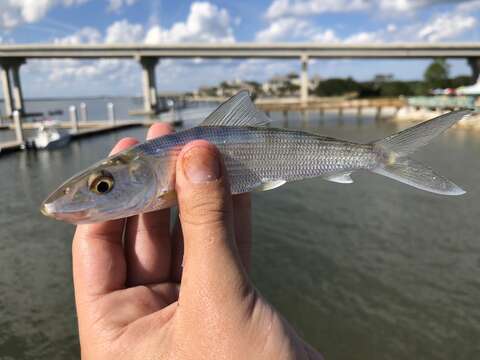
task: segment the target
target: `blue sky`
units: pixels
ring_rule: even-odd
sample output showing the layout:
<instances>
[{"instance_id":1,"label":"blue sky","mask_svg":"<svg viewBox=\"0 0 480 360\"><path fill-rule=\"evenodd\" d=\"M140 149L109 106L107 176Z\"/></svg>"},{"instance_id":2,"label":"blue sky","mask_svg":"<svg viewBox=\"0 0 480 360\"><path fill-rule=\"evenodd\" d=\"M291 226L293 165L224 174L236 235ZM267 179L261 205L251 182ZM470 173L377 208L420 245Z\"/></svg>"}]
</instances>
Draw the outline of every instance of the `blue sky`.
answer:
<instances>
[{"instance_id":1,"label":"blue sky","mask_svg":"<svg viewBox=\"0 0 480 360\"><path fill-rule=\"evenodd\" d=\"M309 42L327 43L454 42L479 40L480 0L261 0L233 1L221 0L197 1L110 0L0 0L0 43L57 43L68 44L91 43L122 43L139 42L152 44L170 42ZM133 61L120 60L80 61L76 60L28 61L21 69L26 97L52 96L111 95L140 95L140 66ZM212 85L220 81L238 78L263 81L274 75L299 70L298 61L249 60L239 61L185 61L164 59L157 67L157 80L160 91L192 90L202 85ZM419 79L430 61L403 61L317 60L312 63L309 70L311 75L319 75L324 78L351 76L360 80L368 80L378 73L392 73L398 79ZM471 73L464 60L450 61L452 75Z\"/></svg>"}]
</instances>

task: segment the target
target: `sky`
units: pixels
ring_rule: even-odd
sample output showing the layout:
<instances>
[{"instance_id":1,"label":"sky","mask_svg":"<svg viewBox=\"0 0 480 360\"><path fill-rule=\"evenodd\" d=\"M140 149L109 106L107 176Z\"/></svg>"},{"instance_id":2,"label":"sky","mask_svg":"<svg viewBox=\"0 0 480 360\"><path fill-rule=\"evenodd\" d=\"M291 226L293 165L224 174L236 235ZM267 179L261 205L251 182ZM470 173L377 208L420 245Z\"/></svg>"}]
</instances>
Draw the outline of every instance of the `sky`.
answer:
<instances>
[{"instance_id":1,"label":"sky","mask_svg":"<svg viewBox=\"0 0 480 360\"><path fill-rule=\"evenodd\" d=\"M479 40L480 0L246 0L240 1L212 0L208 1L156 0L0 0L0 44L47 43L67 44L140 43L153 44L190 42L217 43L257 42L374 43L411 42L470 42ZM26 97L118 95L141 95L140 66L134 60L31 60L20 69ZM300 61L286 60L182 60L162 59L156 69L159 91L190 91L204 85L214 85L221 81L238 79L264 81L273 76L300 70ZM398 79L420 79L430 60L311 60L309 74L325 78L350 76L358 80L369 80L379 73L392 74ZM452 75L470 74L470 70L464 60L449 61Z\"/></svg>"}]
</instances>

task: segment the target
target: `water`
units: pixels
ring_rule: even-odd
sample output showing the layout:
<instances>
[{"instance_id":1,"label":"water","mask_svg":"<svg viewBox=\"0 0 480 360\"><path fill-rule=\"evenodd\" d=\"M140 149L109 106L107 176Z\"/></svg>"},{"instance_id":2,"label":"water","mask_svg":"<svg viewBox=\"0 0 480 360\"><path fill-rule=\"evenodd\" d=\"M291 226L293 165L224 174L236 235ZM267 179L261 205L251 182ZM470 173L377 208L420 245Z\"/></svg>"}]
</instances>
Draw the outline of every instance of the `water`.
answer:
<instances>
[{"instance_id":1,"label":"water","mask_svg":"<svg viewBox=\"0 0 480 360\"><path fill-rule=\"evenodd\" d=\"M480 359L480 224L478 220L480 213L480 135L455 128L415 155L469 191L464 197L443 197L416 190L380 176L364 173L354 174L355 185L342 185L314 179L286 185L273 191L254 194L254 219L253 280L265 297L276 306L306 339L330 359ZM104 156L117 140L125 136L145 137L146 129L137 128L76 141L64 149L48 152L20 152L1 157L0 214L0 358L5 359L63 359L79 357L71 275L71 248L72 226L44 218L36 209L46 194L67 177ZM291 116L288 126L307 127L311 131L352 140L365 141L379 138L399 130L388 122L378 125L371 119L359 125L352 116L345 114L344 123L320 120L313 113L308 123ZM277 126L285 125L279 115Z\"/></svg>"}]
</instances>

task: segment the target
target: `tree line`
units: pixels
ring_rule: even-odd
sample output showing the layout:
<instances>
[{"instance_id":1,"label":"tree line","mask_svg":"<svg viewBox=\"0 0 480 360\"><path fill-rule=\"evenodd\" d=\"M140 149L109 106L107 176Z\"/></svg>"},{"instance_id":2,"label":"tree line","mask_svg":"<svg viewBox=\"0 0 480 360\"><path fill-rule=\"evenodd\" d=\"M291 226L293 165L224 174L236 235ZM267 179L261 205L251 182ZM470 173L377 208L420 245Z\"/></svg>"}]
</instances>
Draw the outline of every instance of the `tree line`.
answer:
<instances>
[{"instance_id":1,"label":"tree line","mask_svg":"<svg viewBox=\"0 0 480 360\"><path fill-rule=\"evenodd\" d=\"M452 78L449 77L449 66L444 59L436 59L428 67L424 73L423 80L403 81L399 80L379 81L367 81L359 82L350 77L348 78L333 78L322 80L312 93L318 96L339 96L349 94L354 94L359 97L384 97L411 96L419 96L431 94L431 90L441 88L455 88L472 84L472 80L470 76L459 76Z\"/></svg>"}]
</instances>

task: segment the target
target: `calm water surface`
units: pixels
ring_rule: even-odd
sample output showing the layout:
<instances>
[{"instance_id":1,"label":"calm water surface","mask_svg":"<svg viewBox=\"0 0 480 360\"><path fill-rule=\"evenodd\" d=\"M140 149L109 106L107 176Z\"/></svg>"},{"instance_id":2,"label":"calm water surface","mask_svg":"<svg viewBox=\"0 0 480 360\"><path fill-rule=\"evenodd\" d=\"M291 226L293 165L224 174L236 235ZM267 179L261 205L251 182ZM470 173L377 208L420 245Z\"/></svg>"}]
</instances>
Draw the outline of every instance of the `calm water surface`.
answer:
<instances>
[{"instance_id":1,"label":"calm water surface","mask_svg":"<svg viewBox=\"0 0 480 360\"><path fill-rule=\"evenodd\" d=\"M287 318L303 336L329 359L480 359L480 135L455 128L415 155L467 190L464 197L444 197L419 191L377 175L362 173L354 175L355 185L342 185L314 179L286 185L276 190L254 195L254 245L252 274L256 286ZM138 128L74 142L64 149L47 152L22 152L1 157L0 215L0 359L57 359L76 358L79 354L71 275L71 248L72 226L44 218L37 210L41 201L61 181L105 155L117 140L125 136L145 137L146 129ZM372 120L360 125L347 115L343 124L336 121L321 121L313 113L309 122L303 122L291 115L288 125L292 127L307 127L310 131L351 140L368 141L382 137L398 130L394 124L376 125ZM287 125L280 117L277 126Z\"/></svg>"}]
</instances>

